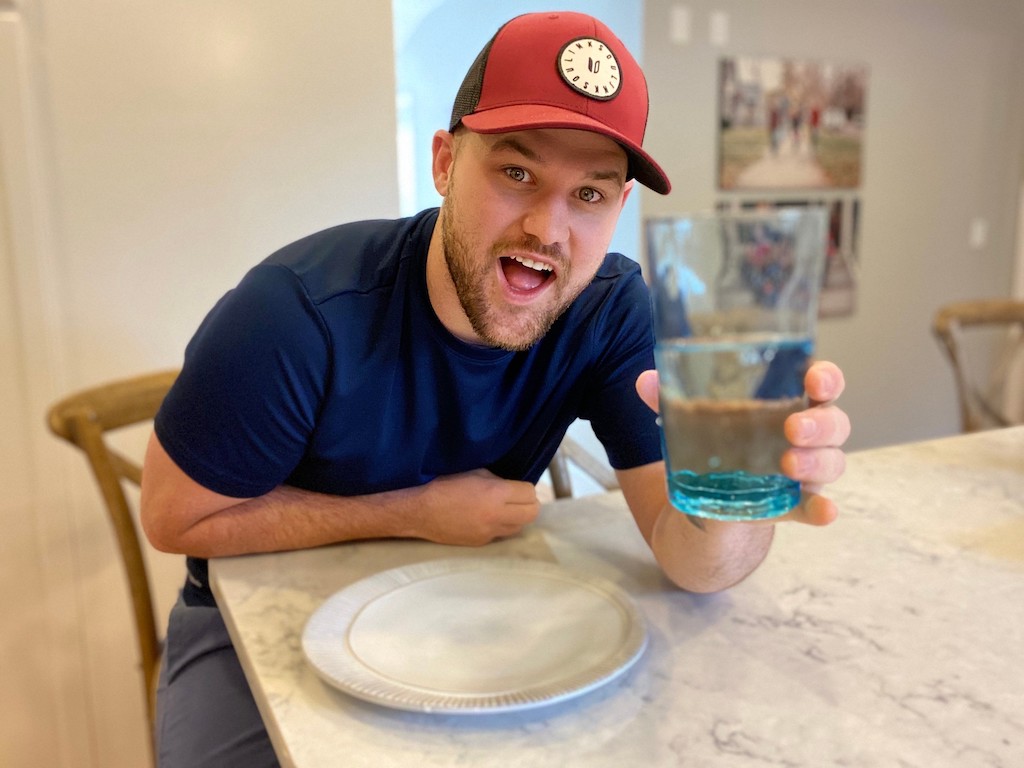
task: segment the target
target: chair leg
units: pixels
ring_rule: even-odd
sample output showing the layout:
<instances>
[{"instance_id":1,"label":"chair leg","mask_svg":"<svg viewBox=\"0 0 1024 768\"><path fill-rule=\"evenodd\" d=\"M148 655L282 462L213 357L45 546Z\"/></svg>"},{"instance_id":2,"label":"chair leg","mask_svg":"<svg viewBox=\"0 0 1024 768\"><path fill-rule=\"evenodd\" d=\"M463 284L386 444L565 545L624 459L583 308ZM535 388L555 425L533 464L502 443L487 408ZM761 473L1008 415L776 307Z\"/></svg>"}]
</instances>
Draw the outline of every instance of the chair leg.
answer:
<instances>
[{"instance_id":1,"label":"chair leg","mask_svg":"<svg viewBox=\"0 0 1024 768\"><path fill-rule=\"evenodd\" d=\"M572 488L569 470L564 450L559 448L549 466L549 471L552 482L555 498L568 498L572 497Z\"/></svg>"}]
</instances>

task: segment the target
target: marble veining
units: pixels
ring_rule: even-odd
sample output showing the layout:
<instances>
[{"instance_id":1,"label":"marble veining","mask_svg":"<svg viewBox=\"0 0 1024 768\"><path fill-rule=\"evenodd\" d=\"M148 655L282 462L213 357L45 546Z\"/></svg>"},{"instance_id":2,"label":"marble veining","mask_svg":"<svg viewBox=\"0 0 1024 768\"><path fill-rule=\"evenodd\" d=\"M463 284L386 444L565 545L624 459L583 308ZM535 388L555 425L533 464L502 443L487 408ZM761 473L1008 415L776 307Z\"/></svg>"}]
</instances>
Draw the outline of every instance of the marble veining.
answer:
<instances>
[{"instance_id":1,"label":"marble veining","mask_svg":"<svg viewBox=\"0 0 1024 768\"><path fill-rule=\"evenodd\" d=\"M340 764L381 768L405 766L648 766L1014 768L1024 765L1024 610L1024 427L854 453L845 476L832 490L843 515L828 529L781 525L769 559L754 575L724 594L698 597L672 589L655 565L617 493L546 504L538 523L522 536L478 550L403 541L347 544L302 552L215 560L212 580L283 765L310 768ZM302 657L301 636L306 620L329 595L367 575L426 559L482 556L536 558L614 581L634 598L648 623L648 648L634 667L608 684L574 699L527 711L478 715L435 715L394 710L356 700L322 682Z\"/></svg>"}]
</instances>

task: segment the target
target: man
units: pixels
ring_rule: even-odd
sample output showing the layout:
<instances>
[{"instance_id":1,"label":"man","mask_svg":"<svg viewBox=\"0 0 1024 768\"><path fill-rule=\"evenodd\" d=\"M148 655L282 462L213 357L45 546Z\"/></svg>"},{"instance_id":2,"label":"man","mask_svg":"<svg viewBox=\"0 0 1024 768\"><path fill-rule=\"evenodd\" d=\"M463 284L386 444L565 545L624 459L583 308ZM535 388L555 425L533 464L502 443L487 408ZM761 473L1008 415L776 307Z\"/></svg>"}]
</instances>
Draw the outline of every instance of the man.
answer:
<instances>
[{"instance_id":1,"label":"man","mask_svg":"<svg viewBox=\"0 0 1024 768\"><path fill-rule=\"evenodd\" d=\"M663 194L671 188L663 171L642 148L648 95L642 72L620 41L599 21L577 13L523 15L505 25L479 55L457 95L450 128L433 138L433 176L444 205L405 220L351 223L312 235L279 251L255 268L211 312L188 347L182 373L157 417L144 471L142 514L146 533L157 549L188 554L189 577L171 617L159 698L158 737L162 765L274 765L273 754L206 581L205 558L382 537L415 537L445 544L479 545L520 532L539 512L535 486L572 420L588 418L604 445L637 523L666 575L684 590L711 591L731 586L752 571L767 553L773 525L692 521L669 506L656 417L657 393L649 297L636 263L605 251L634 179ZM839 369L822 362L808 372L807 391L820 405L790 419L786 471L812 488L841 474L848 421L831 402L844 388ZM788 518L823 525L837 514L831 502L813 493Z\"/></svg>"}]
</instances>

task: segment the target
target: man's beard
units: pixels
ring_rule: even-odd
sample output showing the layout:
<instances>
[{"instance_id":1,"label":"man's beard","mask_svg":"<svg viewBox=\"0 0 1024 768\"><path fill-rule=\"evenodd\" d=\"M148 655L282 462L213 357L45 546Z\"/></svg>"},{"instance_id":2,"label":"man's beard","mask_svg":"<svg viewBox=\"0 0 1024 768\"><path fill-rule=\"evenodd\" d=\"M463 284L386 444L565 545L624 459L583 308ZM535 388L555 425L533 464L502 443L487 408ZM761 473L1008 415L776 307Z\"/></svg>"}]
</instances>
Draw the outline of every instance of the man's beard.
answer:
<instances>
[{"instance_id":1,"label":"man's beard","mask_svg":"<svg viewBox=\"0 0 1024 768\"><path fill-rule=\"evenodd\" d=\"M544 247L528 236L520 242L498 241L490 250L488 258L482 261L474 260L471 250L455 227L459 217L453 204L455 197L451 194L446 198L442 223L442 242L446 264L462 307L474 331L487 345L514 352L525 351L542 338L583 289L584 285L554 305L539 308L530 306L504 306L504 313L488 302L485 287L493 281L493 271L500 254L515 250L549 254L556 249ZM557 273L552 279L558 282L548 290L564 288L569 273L563 259Z\"/></svg>"}]
</instances>

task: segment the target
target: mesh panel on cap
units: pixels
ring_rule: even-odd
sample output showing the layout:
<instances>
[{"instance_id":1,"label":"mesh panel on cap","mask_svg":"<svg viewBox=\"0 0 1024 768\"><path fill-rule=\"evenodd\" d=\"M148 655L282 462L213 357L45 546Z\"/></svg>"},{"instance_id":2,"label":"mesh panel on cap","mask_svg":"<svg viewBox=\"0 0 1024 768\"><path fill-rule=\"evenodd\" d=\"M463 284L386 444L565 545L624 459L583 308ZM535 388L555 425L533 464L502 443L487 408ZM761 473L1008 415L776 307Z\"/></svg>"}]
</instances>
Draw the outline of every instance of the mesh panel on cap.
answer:
<instances>
[{"instance_id":1,"label":"mesh panel on cap","mask_svg":"<svg viewBox=\"0 0 1024 768\"><path fill-rule=\"evenodd\" d=\"M488 41L488 42L480 52L469 69L455 97L449 128L450 132L454 131L458 124L465 115L470 114L476 109L481 94L484 74L489 54L497 34Z\"/></svg>"}]
</instances>

